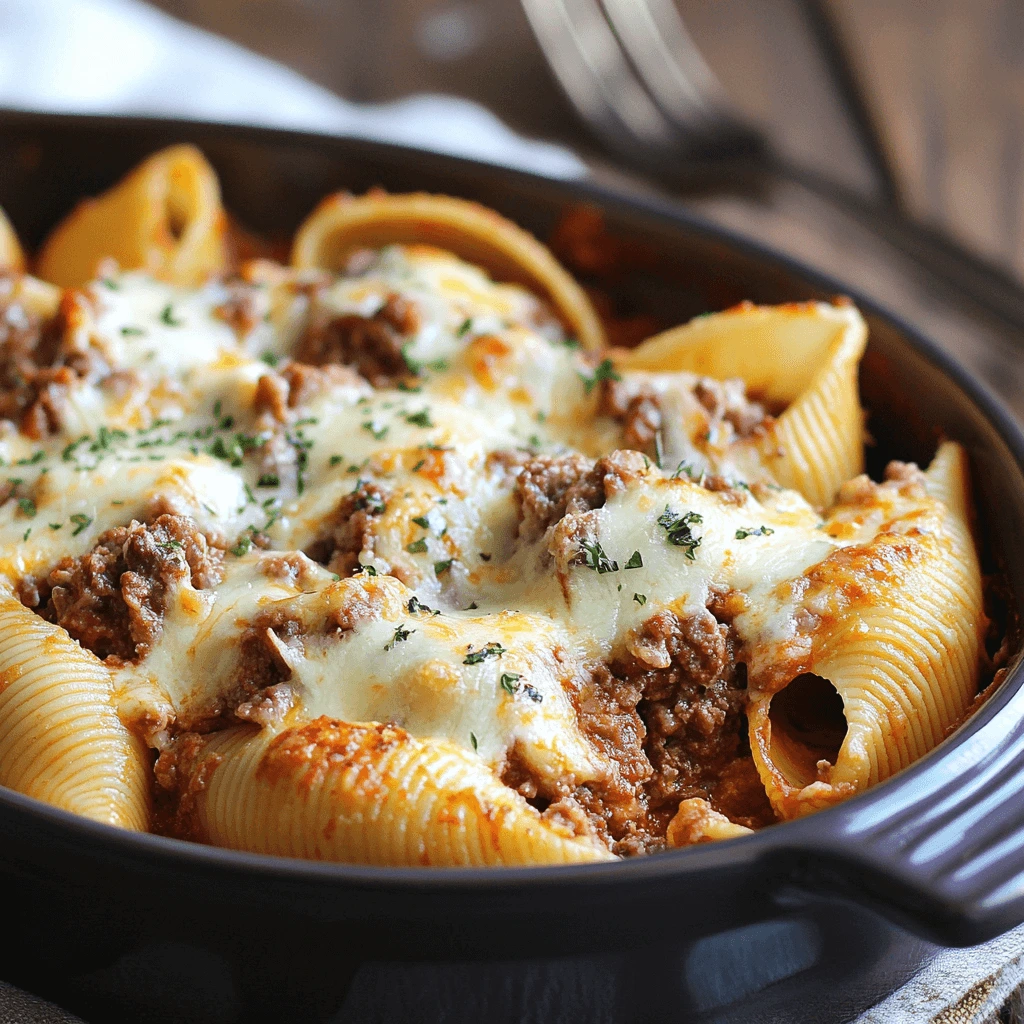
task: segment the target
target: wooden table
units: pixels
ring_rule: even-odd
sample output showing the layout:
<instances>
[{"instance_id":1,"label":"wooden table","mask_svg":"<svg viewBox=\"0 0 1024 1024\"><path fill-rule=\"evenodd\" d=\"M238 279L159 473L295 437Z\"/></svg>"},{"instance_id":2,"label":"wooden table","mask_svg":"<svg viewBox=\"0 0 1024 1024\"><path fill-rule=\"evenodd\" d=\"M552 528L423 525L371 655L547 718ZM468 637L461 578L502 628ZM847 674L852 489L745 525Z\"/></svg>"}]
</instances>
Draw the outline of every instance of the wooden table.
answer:
<instances>
[{"instance_id":1,"label":"wooden table","mask_svg":"<svg viewBox=\"0 0 1024 1024\"><path fill-rule=\"evenodd\" d=\"M813 12L822 9L843 44L888 164L897 198L913 215L944 230L1002 266L1024 276L1024 5L1001 0L824 0L677 0L692 34L740 111L763 127L784 155L868 196L881 197L886 185L852 128L840 85L825 59ZM285 62L351 100L383 100L423 91L450 92L480 100L522 131L570 142L587 153L594 149L552 79L516 0L167 0L156 0L166 10Z\"/></svg>"}]
</instances>

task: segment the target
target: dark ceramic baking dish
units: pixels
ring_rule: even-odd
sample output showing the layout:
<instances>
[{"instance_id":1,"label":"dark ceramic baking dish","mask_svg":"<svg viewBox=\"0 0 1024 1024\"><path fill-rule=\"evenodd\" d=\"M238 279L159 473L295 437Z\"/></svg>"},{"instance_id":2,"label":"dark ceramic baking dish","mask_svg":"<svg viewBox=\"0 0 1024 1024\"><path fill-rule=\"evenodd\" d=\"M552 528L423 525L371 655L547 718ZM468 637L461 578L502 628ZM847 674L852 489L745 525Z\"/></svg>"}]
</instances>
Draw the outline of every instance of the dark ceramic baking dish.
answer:
<instances>
[{"instance_id":1,"label":"dark ceramic baking dish","mask_svg":"<svg viewBox=\"0 0 1024 1024\"><path fill-rule=\"evenodd\" d=\"M1001 688L967 724L911 769L834 809L745 838L609 865L503 870L401 870L272 859L113 830L0 790L0 869L8 937L20 937L0 973L100 1020L128 1014L138 1020L681 1021L842 1021L881 998L935 954L934 943L973 944L1024 921L1024 676L1016 657ZM227 206L249 226L272 236L289 233L320 197L338 188L442 191L483 201L544 238L567 205L586 201L602 208L610 231L656 252L675 283L638 271L620 275L615 299L676 321L739 301L778 302L836 295L843 286L669 206L475 163L367 142L187 123L6 114L0 117L0 201L30 247L81 197L104 189L147 153L175 141L199 144L220 173ZM869 321L872 336L861 379L877 467L889 457L928 459L940 434L962 441L971 453L982 536L1006 575L1015 605L1024 594L1024 436L999 403L958 366L899 320L854 296Z\"/></svg>"}]
</instances>

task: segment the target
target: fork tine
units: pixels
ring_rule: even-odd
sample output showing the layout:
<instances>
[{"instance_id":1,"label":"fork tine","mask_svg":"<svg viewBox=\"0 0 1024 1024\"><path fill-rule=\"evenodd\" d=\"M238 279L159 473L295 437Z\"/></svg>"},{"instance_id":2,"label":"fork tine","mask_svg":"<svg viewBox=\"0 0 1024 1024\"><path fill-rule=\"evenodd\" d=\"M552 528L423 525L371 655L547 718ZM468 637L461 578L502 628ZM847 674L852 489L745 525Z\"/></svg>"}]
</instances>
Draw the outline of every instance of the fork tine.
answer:
<instances>
[{"instance_id":1,"label":"fork tine","mask_svg":"<svg viewBox=\"0 0 1024 1024\"><path fill-rule=\"evenodd\" d=\"M726 94L691 37L673 0L603 0L605 12L640 79L665 115L679 129L688 151L701 153L763 150L763 142L755 131L740 122L730 110Z\"/></svg>"},{"instance_id":2,"label":"fork tine","mask_svg":"<svg viewBox=\"0 0 1024 1024\"><path fill-rule=\"evenodd\" d=\"M637 146L662 154L674 151L679 141L671 123L644 90L609 25L597 0L522 0L522 6L552 70L570 100L587 124L618 150L635 153Z\"/></svg>"}]
</instances>

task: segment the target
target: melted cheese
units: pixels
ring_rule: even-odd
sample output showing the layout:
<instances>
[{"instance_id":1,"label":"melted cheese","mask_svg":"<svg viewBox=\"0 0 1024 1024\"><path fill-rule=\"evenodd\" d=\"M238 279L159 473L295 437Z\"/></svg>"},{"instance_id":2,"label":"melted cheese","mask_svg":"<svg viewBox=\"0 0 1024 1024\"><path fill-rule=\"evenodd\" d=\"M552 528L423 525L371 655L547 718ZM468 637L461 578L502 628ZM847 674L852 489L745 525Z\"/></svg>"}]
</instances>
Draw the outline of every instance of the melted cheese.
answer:
<instances>
[{"instance_id":1,"label":"melted cheese","mask_svg":"<svg viewBox=\"0 0 1024 1024\"><path fill-rule=\"evenodd\" d=\"M300 640L284 649L296 702L290 717L396 722L417 737L443 737L473 751L498 771L513 748L543 777L579 783L612 771L580 729L572 694L587 666L622 649L647 619L663 608L684 616L702 613L713 588L739 591L747 608L735 624L756 658L791 637L803 591L787 584L843 546L865 542L895 518L922 511L882 488L875 501L836 510L825 523L798 494L761 488L762 501L738 482L772 484L753 447L726 430L713 438L691 374L620 374L623 387L658 393L667 423L662 440L664 472L653 466L596 510L571 516L535 543L518 542L514 477L492 453L602 455L622 445L621 424L600 411L597 368L566 340L535 298L435 249L391 246L364 271L336 277L267 270L247 287L252 321L237 334L224 311L234 294L222 283L187 292L132 272L92 284L74 322L74 346L104 366L70 389L61 433L41 444L14 433L0 439L10 496L0 507L0 570L14 582L89 551L103 531L161 509L190 515L210 538L228 548L223 582L207 592L182 586L170 593L161 636L145 659L117 671L120 691L157 745L176 719L185 724L218 712L243 671L242 638L256 617L273 606L305 624ZM336 382L276 425L253 409L259 379L292 350L311 315L373 315L393 293L414 303L418 322L403 352L419 376L403 387L375 390L356 379ZM341 581L312 565L300 584L274 579L248 541L259 534L277 551L302 551L333 527L340 502L369 481L386 493L386 509L367 526L371 539L358 560L378 573ZM340 633L325 626L329 611L370 588L379 600L378 614ZM695 483L705 470L737 481L737 489L721 495ZM673 543L672 520L690 514L690 543ZM439 613L409 610L413 597Z\"/></svg>"}]
</instances>

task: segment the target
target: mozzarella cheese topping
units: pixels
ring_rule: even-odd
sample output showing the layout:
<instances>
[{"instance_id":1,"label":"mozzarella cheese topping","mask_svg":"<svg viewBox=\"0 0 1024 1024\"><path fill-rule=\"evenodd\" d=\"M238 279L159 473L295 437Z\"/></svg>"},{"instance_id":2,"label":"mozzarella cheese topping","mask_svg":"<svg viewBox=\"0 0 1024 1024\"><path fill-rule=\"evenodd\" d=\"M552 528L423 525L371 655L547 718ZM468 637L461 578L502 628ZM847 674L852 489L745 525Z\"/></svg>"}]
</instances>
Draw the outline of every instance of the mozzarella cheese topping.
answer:
<instances>
[{"instance_id":1,"label":"mozzarella cheese topping","mask_svg":"<svg viewBox=\"0 0 1024 1024\"><path fill-rule=\"evenodd\" d=\"M597 364L566 339L539 301L438 250L392 245L360 271L331 277L257 266L246 282L182 290L130 272L96 282L73 299L64 344L89 367L67 390L57 431L38 442L14 431L0 439L8 499L0 507L0 571L18 586L92 550L105 531L167 512L191 517L211 542L225 549L221 582L204 590L181 582L166 597L161 631L143 658L117 667L118 691L157 747L176 729L233 713L246 672L245 643L265 640L290 688L289 722L325 715L352 722L395 722L417 737L443 737L475 752L497 771L513 750L539 775L576 784L608 776L613 767L581 727L576 700L586 667L626 650L655 667L664 654L644 647L640 627L664 608L684 617L703 613L712 591L737 591L742 609L734 622L754 664L793 638L805 591L794 581L841 547L864 543L902 518L925 516L928 502L883 485L872 501L835 509L826 521L798 495L777 488L748 439L726 419L711 417L693 374L620 374L609 359ZM265 395L313 322L355 317L369 323L395 295L416 311L401 339L402 370L376 389L355 373L322 374L307 395L296 382L276 406ZM663 419L648 456L611 469L603 504L568 508L535 536L523 534L522 465L536 458L601 457L626 445L627 419L601 396L613 382L623 404L654 395ZM355 574L344 577L303 556L283 570L280 552L336 553L343 534Z\"/></svg>"}]
</instances>

